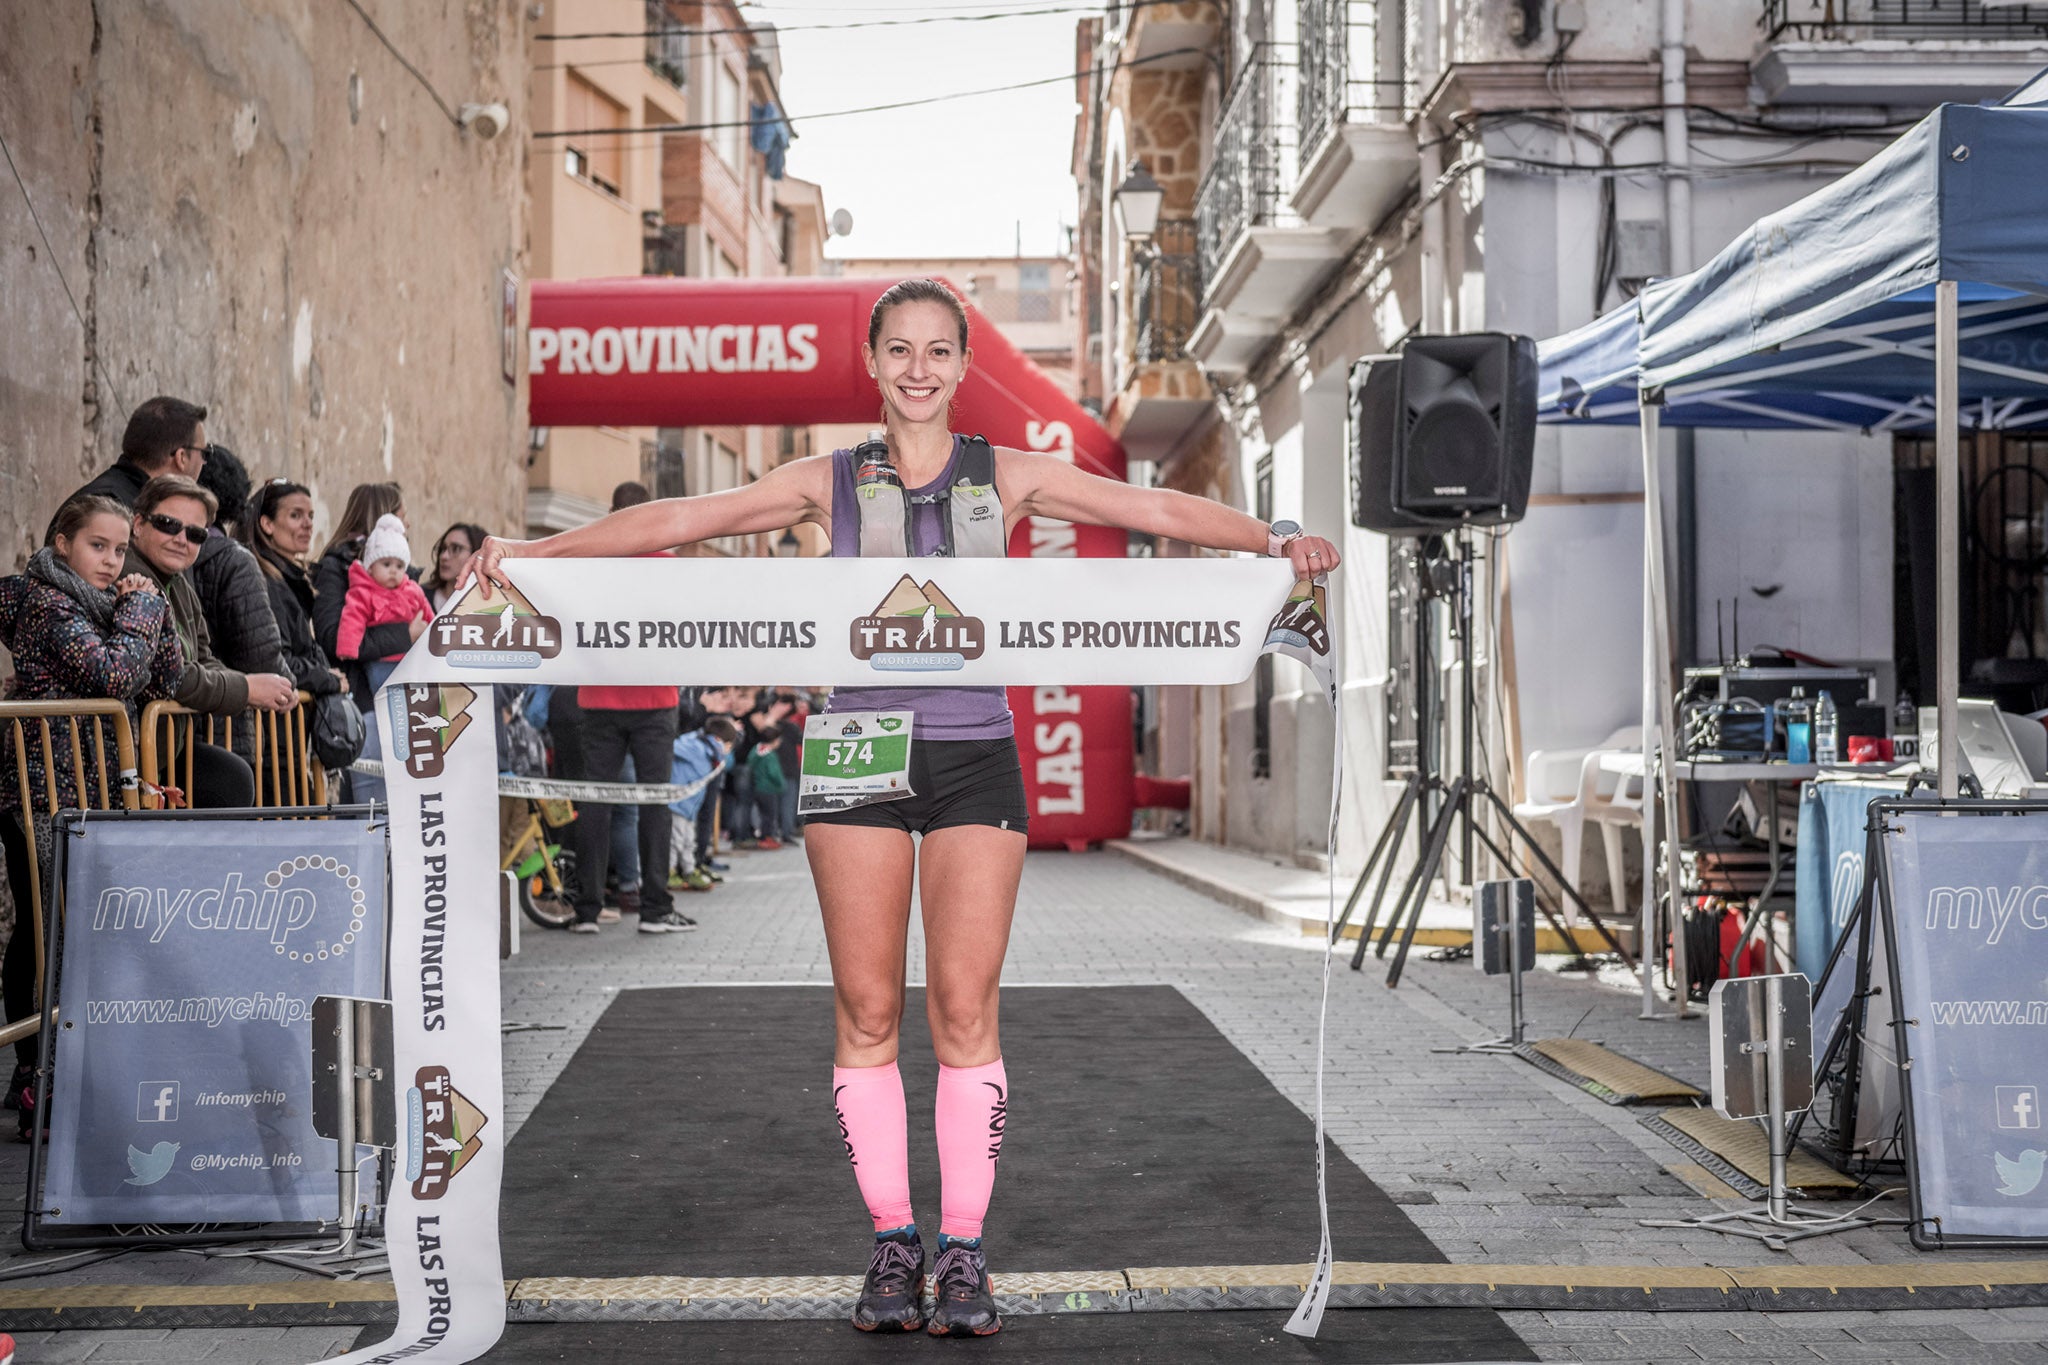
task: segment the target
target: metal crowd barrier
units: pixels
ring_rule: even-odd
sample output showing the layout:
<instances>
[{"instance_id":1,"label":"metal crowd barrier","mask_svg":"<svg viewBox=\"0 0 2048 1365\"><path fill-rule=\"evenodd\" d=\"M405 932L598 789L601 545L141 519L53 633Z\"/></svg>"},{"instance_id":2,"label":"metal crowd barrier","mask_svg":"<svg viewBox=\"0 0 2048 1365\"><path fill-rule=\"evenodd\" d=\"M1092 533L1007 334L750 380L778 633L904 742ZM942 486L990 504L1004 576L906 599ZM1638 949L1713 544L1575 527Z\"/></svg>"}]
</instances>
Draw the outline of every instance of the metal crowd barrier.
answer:
<instances>
[{"instance_id":1,"label":"metal crowd barrier","mask_svg":"<svg viewBox=\"0 0 2048 1365\"><path fill-rule=\"evenodd\" d=\"M0 1047L40 1031L45 953L44 876L31 814L54 815L59 808L59 774L71 775L88 810L138 809L139 803L135 746L126 705L118 700L57 700L0 702L0 737L12 759L18 809L22 812L32 903L15 907L17 934L26 918L35 946L37 1014L0 1027ZM40 790L32 790L28 761L29 745L34 744L42 757L43 779ZM88 746L81 734L88 720L97 781L81 781ZM111 722L115 763L107 762L107 730Z\"/></svg>"},{"instance_id":2,"label":"metal crowd barrier","mask_svg":"<svg viewBox=\"0 0 2048 1365\"><path fill-rule=\"evenodd\" d=\"M299 807L327 805L327 775L310 746L313 697L301 689L296 705L284 714L253 709L255 805L259 807ZM237 716L202 715L169 700L147 704L141 715L140 762L144 807L154 809L164 806L163 788L174 787L183 792L187 806L195 800L192 738L197 729L200 740L232 749Z\"/></svg>"}]
</instances>

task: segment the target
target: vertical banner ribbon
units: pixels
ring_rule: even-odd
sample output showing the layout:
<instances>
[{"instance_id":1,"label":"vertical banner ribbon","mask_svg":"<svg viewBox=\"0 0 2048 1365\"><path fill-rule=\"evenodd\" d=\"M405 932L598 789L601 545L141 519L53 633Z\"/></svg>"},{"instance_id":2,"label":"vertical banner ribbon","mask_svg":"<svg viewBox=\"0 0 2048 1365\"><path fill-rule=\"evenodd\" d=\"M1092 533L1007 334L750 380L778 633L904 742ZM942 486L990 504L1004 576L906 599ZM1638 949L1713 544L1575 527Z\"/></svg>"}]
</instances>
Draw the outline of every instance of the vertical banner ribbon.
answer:
<instances>
[{"instance_id":1,"label":"vertical banner ribbon","mask_svg":"<svg viewBox=\"0 0 2048 1365\"><path fill-rule=\"evenodd\" d=\"M470 1361L487 1352L503 1333L506 1303L497 1228L504 1139L498 963L499 905L496 879L489 875L497 856L496 803L488 798L496 778L496 715L490 686L413 683L383 688L378 705L392 828L390 962L399 1136L384 1226L399 1306L397 1329L387 1341L341 1358L343 1365L375 1365L399 1361Z\"/></svg>"},{"instance_id":2,"label":"vertical banner ribbon","mask_svg":"<svg viewBox=\"0 0 2048 1365\"><path fill-rule=\"evenodd\" d=\"M1339 800L1341 795L1343 750L1341 701L1327 610L1327 575L1317 575L1311 580L1298 580L1268 629L1262 652L1292 657L1310 670L1331 706L1334 729L1331 790L1326 857L1329 882L1317 1039L1315 1109L1316 1164L1320 1230L1317 1258L1301 1301L1284 1327L1290 1334L1312 1338L1318 1334L1332 1284L1333 1262L1328 1206L1325 1125L1324 1065L1331 964L1336 913L1335 876Z\"/></svg>"}]
</instances>

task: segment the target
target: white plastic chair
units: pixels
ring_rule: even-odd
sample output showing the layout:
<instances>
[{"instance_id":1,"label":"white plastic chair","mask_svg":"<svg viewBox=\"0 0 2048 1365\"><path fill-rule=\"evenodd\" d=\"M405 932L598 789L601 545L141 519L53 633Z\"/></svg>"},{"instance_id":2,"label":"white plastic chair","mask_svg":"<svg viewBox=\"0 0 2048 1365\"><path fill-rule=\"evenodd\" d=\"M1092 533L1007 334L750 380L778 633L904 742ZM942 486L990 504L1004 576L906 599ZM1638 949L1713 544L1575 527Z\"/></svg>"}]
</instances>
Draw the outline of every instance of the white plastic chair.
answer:
<instances>
[{"instance_id":1,"label":"white plastic chair","mask_svg":"<svg viewBox=\"0 0 2048 1365\"><path fill-rule=\"evenodd\" d=\"M1646 782L1641 727L1635 725L1617 730L1603 745L1602 765L1604 780L1585 816L1597 825L1601 835L1613 908L1619 913L1626 912L1623 829L1642 827Z\"/></svg>"},{"instance_id":2,"label":"white plastic chair","mask_svg":"<svg viewBox=\"0 0 2048 1365\"><path fill-rule=\"evenodd\" d=\"M1513 807L1515 815L1526 822L1547 822L1559 828L1562 846L1561 869L1565 882L1575 894L1582 894L1581 875L1584 825L1590 819L1600 823L1610 879L1618 904L1622 861L1620 826L1640 823L1642 779L1619 770L1607 760L1641 748L1640 727L1624 727L1593 748L1531 752L1526 765L1528 798ZM1563 906L1567 925L1577 924L1577 903L1567 897Z\"/></svg>"}]
</instances>

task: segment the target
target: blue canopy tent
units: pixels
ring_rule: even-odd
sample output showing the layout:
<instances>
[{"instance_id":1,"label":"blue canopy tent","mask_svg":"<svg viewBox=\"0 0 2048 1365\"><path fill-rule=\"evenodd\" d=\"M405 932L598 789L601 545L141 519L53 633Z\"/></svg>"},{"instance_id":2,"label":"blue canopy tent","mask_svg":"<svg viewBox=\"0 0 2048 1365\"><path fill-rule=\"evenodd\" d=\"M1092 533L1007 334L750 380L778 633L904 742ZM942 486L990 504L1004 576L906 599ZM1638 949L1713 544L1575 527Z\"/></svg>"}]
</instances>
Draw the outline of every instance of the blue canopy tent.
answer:
<instances>
[{"instance_id":1,"label":"blue canopy tent","mask_svg":"<svg viewBox=\"0 0 2048 1365\"><path fill-rule=\"evenodd\" d=\"M1956 701L1959 684L1959 430L2048 428L2048 108L1943 106L1854 172L1755 224L1699 270L1648 286L1633 306L1540 345L1539 418L1550 423L1640 424L1644 459L1646 638L1670 639L1657 456L1659 425L1852 431L1932 430L1936 441L1938 779L1943 797L1957 793ZM1675 733L1670 661L1661 647L1646 650L1643 697L1646 753L1655 753L1654 736ZM1674 781L1668 762L1659 779L1666 810L1673 809ZM1645 848L1655 847L1655 801L1646 803ZM1673 905L1678 893L1675 864L1666 867ZM1644 931L1649 932L1652 894L1645 888Z\"/></svg>"}]
</instances>

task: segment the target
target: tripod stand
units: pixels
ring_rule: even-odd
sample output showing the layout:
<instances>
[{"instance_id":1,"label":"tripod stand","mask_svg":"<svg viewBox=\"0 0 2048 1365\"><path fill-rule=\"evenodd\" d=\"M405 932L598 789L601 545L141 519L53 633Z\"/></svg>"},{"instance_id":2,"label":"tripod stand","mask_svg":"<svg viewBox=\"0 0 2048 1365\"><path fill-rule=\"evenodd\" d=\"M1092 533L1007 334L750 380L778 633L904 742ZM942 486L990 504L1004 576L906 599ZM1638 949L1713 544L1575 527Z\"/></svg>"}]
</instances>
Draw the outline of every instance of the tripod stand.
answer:
<instances>
[{"instance_id":1,"label":"tripod stand","mask_svg":"<svg viewBox=\"0 0 2048 1365\"><path fill-rule=\"evenodd\" d=\"M1375 955L1384 959L1398 932L1398 944L1386 985L1397 987L1432 884L1438 874L1456 821L1461 831L1460 872L1469 885L1475 841L1507 868L1517 866L1475 817L1475 807L1492 810L1509 832L1510 848L1519 839L1614 952L1633 967L1633 958L1604 922L1575 890L1474 763L1474 736L1479 714L1474 675L1472 570L1479 557L1468 529L1459 529L1455 537L1455 552L1447 554L1441 537L1426 537L1417 547L1426 595L1448 598L1453 611L1451 635L1457 647L1460 681L1459 774L1447 783L1429 759L1435 750L1426 741L1418 746L1418 762L1352 890L1335 930L1340 937L1374 876L1378 878L1351 963L1352 970L1360 970L1376 925L1380 929ZM1423 831L1420 854L1383 924L1381 919L1402 839L1412 821ZM1576 954L1582 954L1577 938L1549 904L1538 901L1543 914ZM1421 640L1430 627L1427 607L1418 611L1417 634Z\"/></svg>"}]
</instances>

